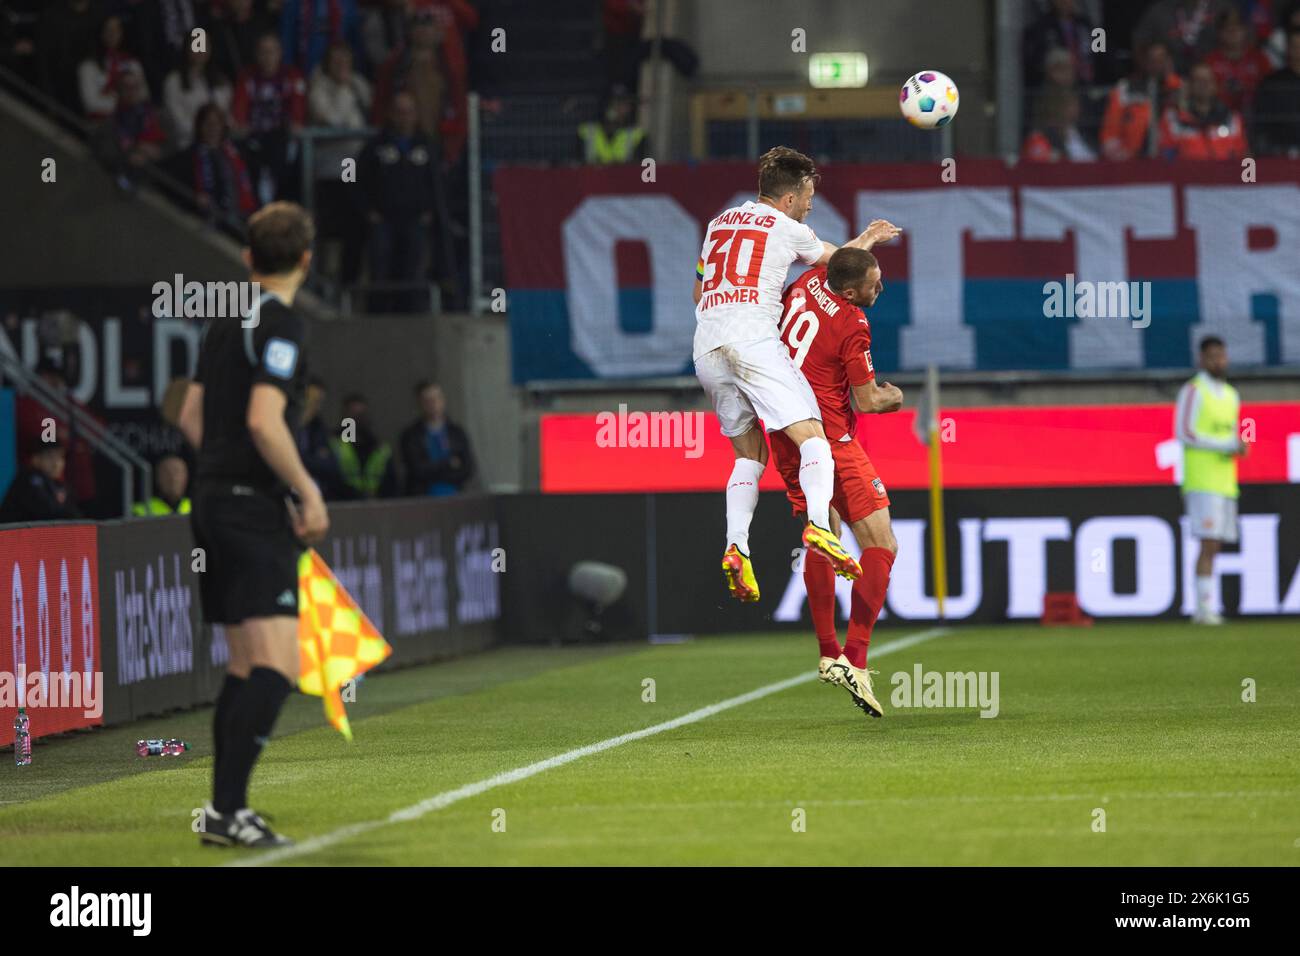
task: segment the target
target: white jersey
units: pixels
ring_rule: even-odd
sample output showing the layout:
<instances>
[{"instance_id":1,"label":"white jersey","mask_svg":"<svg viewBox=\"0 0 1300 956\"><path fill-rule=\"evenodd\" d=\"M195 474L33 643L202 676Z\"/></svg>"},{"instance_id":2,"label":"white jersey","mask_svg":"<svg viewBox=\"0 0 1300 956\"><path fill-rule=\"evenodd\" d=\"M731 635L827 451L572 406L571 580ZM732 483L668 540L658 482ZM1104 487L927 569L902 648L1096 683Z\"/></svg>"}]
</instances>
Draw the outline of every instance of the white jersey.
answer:
<instances>
[{"instance_id":1,"label":"white jersey","mask_svg":"<svg viewBox=\"0 0 1300 956\"><path fill-rule=\"evenodd\" d=\"M709 223L700 260L702 296L696 308L697 328L694 341L694 359L721 346L763 338L777 338L783 288L789 267L796 261L811 265L821 258L824 247L810 227L765 204L750 201L727 210Z\"/></svg>"}]
</instances>

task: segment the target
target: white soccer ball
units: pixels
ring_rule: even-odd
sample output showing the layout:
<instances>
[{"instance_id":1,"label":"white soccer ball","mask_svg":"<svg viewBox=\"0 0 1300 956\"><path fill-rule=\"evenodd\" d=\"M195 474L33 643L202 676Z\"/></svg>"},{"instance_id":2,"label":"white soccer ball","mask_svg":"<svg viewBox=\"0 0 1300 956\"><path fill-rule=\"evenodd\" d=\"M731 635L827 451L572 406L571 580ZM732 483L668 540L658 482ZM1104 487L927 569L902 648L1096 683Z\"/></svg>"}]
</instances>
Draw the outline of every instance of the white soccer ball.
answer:
<instances>
[{"instance_id":1,"label":"white soccer ball","mask_svg":"<svg viewBox=\"0 0 1300 956\"><path fill-rule=\"evenodd\" d=\"M956 84L946 75L937 71L925 70L913 75L904 83L900 92L900 109L904 117L916 127L927 129L939 128L948 124L958 112L959 94Z\"/></svg>"}]
</instances>

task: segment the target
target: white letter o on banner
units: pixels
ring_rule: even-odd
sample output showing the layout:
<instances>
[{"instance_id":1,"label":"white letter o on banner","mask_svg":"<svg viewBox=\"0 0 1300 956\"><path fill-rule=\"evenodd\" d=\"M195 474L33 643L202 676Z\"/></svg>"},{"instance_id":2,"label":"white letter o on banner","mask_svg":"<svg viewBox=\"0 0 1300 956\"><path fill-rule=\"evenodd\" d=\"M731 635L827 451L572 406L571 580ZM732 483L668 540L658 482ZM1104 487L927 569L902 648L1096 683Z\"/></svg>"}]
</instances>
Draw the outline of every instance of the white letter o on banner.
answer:
<instances>
[{"instance_id":1,"label":"white letter o on banner","mask_svg":"<svg viewBox=\"0 0 1300 956\"><path fill-rule=\"evenodd\" d=\"M600 377L664 375L682 373L691 359L695 327L694 306L691 295L693 273L702 245L699 225L670 195L660 194L649 196L598 196L586 198L562 225L567 302L573 351ZM619 324L618 287L614 248L618 240L642 240L649 249L652 328L646 333L626 333Z\"/></svg>"},{"instance_id":2,"label":"white letter o on banner","mask_svg":"<svg viewBox=\"0 0 1300 956\"><path fill-rule=\"evenodd\" d=\"M1160 614L1169 608L1174 600L1176 567L1173 532L1164 520L1150 516L1112 516L1091 519L1080 525L1075 536L1076 585L1079 604L1083 610L1096 616L1151 616ZM1136 589L1134 594L1120 594L1115 591L1113 550L1116 540L1134 540L1136 548ZM1091 556L1098 547L1107 555L1103 571L1092 571Z\"/></svg>"}]
</instances>

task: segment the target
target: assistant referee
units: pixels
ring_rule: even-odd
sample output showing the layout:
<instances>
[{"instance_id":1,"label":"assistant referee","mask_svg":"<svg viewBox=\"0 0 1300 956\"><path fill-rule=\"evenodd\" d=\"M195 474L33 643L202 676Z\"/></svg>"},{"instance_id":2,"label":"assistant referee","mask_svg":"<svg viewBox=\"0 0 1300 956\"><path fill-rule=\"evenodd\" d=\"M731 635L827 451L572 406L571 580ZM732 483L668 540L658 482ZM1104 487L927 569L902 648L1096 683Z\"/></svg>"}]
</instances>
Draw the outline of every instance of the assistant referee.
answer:
<instances>
[{"instance_id":1,"label":"assistant referee","mask_svg":"<svg viewBox=\"0 0 1300 956\"><path fill-rule=\"evenodd\" d=\"M230 660L214 713L214 766L212 799L205 809L201 841L211 845L258 847L287 845L248 804L247 791L252 769L299 674L297 561L304 546L322 538L329 526L323 497L301 461L291 428L301 417L309 347L307 321L292 305L311 264L314 227L310 216L296 204L276 201L250 218L244 260L260 293L251 314L242 318L209 318L202 334L196 378L188 387L177 422L199 453L191 521L194 537L206 560L199 587L204 620L225 626Z\"/></svg>"}]
</instances>

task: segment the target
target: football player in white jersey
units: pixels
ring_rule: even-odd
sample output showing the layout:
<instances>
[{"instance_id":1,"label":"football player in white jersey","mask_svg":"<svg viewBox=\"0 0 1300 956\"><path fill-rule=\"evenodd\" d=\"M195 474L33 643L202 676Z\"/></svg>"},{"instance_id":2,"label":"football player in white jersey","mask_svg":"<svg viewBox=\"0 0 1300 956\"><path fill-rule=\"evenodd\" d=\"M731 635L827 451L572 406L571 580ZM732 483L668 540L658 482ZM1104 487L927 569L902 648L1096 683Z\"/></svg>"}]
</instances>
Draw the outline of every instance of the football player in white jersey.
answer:
<instances>
[{"instance_id":1,"label":"football player in white jersey","mask_svg":"<svg viewBox=\"0 0 1300 956\"><path fill-rule=\"evenodd\" d=\"M696 372L735 451L735 464L726 488L727 542L722 565L731 596L746 602L758 601L759 591L749 554L748 532L758 499L758 484L768 458L768 448L758 420L770 431L782 430L800 449L799 482L807 503L809 520L803 534L804 544L825 554L840 575L855 580L862 570L831 531L829 514L835 470L814 393L779 338L781 298L788 268L796 261L812 266L825 264L837 247L818 239L804 221L810 211L818 175L811 158L787 147L775 147L760 157L758 198L725 211L709 223L694 285L697 325L693 351ZM898 227L878 219L846 246L868 250L899 235Z\"/></svg>"}]
</instances>

